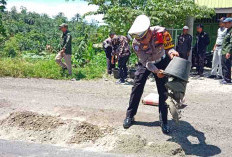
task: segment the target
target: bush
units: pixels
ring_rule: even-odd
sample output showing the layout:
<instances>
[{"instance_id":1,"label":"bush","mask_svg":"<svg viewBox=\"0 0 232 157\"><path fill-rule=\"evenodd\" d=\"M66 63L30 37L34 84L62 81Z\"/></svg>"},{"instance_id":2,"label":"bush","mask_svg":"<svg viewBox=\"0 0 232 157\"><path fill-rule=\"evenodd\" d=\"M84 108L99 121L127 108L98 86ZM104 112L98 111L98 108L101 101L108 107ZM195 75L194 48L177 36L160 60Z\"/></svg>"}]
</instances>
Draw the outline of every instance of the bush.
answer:
<instances>
[{"instance_id":1,"label":"bush","mask_svg":"<svg viewBox=\"0 0 232 157\"><path fill-rule=\"evenodd\" d=\"M27 59L19 58L15 57L17 58L1 58L0 61L0 77L4 77L6 76L13 77L30 78L28 77L37 78L59 79L69 79L72 77L63 77L68 73L62 73L61 69L57 64L54 59L55 58L45 60L39 59ZM71 76L77 79L77 80L82 79L88 79L86 80L92 79L101 78L104 73L106 68L105 57L104 53L100 53L96 55L95 55L93 59L87 64L83 67L73 68L73 76Z\"/></svg>"}]
</instances>

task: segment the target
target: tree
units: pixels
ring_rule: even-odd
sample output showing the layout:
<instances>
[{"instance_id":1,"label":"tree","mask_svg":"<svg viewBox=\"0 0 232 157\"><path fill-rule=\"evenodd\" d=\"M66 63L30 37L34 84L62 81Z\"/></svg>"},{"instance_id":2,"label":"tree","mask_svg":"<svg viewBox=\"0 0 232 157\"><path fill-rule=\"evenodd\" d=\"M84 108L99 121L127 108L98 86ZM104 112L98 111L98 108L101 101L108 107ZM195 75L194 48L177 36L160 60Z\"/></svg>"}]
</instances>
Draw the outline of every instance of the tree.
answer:
<instances>
[{"instance_id":1,"label":"tree","mask_svg":"<svg viewBox=\"0 0 232 157\"><path fill-rule=\"evenodd\" d=\"M4 0L0 0L0 33L1 35L5 35L5 31L2 21L2 13L3 13L5 9L6 1Z\"/></svg>"},{"instance_id":2,"label":"tree","mask_svg":"<svg viewBox=\"0 0 232 157\"><path fill-rule=\"evenodd\" d=\"M140 1L142 0L85 0L90 4L100 6L96 12L90 12L85 15L98 14L104 14L104 20L106 24L117 33L124 34L124 36L129 29L137 15L144 14L150 17L152 25L161 25L170 28L179 28L184 24L187 17L191 16L197 18L197 19L202 18L208 18L215 14L214 10L203 6L199 6L191 0L146 0Z\"/></svg>"}]
</instances>

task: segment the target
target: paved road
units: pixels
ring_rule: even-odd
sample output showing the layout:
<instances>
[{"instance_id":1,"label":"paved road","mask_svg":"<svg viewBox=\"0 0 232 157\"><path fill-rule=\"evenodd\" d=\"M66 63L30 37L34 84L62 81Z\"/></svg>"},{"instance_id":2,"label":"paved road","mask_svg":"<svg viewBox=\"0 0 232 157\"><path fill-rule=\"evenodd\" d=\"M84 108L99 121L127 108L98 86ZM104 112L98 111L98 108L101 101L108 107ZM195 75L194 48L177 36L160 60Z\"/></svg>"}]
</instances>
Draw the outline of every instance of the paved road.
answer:
<instances>
[{"instance_id":1,"label":"paved road","mask_svg":"<svg viewBox=\"0 0 232 157\"><path fill-rule=\"evenodd\" d=\"M27 143L27 142L14 141L0 140L0 157L122 157L122 155L115 155L103 153L90 152L81 150L79 149L73 149L61 147L54 146L50 145L40 144Z\"/></svg>"},{"instance_id":2,"label":"paved road","mask_svg":"<svg viewBox=\"0 0 232 157\"><path fill-rule=\"evenodd\" d=\"M28 79L6 78L0 78L0 118L4 118L11 112L26 110L42 113L52 114L64 118L70 118L87 121L99 125L111 125L115 127L121 128L131 89L131 86L122 86L116 85L111 81L96 80L94 81L67 81L40 79ZM232 109L231 100L232 86L220 85L218 81L209 79L199 80L190 79L188 86L186 98L187 107L184 110L182 119L179 126L174 125L170 120L172 128L172 133L168 136L162 134L159 126L157 126L158 114L157 108L148 106L140 105L138 113L136 117L136 125L127 130L123 132L141 135L143 138L147 139L147 143L152 142L164 143L170 141L179 145L183 148L186 155L193 156L232 156L232 138L231 134L232 130ZM156 92L155 83L148 82L144 92L144 96L151 92ZM14 150L9 151L10 147L1 147L0 151L4 153L14 154ZM17 142L12 141L12 146L16 146ZM46 150L46 146L42 146L42 150ZM1 141L1 143L7 142L9 145L11 142ZM15 153L20 153L16 148ZM49 146L51 150L55 147ZM61 148L54 148L61 151Z\"/></svg>"}]
</instances>

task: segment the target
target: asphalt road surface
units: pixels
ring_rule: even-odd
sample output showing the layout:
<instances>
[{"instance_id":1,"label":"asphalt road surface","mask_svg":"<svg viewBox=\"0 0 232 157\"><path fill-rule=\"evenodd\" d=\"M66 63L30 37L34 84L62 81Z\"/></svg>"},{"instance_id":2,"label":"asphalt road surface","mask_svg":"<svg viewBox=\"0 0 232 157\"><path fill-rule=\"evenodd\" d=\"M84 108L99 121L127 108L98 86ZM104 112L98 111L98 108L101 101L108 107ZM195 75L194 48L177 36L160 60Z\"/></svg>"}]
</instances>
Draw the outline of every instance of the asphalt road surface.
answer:
<instances>
[{"instance_id":1,"label":"asphalt road surface","mask_svg":"<svg viewBox=\"0 0 232 157\"><path fill-rule=\"evenodd\" d=\"M158 124L158 107L140 105L136 119L136 123L128 130L122 129L122 124L128 104L129 97L132 85L115 85L114 81L106 81L102 79L90 81L68 81L41 79L0 78L0 118L4 120L11 112L30 111L56 116L61 118L85 121L95 125L103 126L108 125L118 130L117 135L138 135L147 143L141 146L142 151L132 149L133 144L124 142L124 149L120 147L111 149L110 153L119 154L127 156L145 156L152 153L148 151L154 148L151 156L171 156L165 152L172 150L172 155L180 156L184 154L187 156L232 156L232 113L232 107L231 100L232 86L228 85L220 85L217 80L203 79L204 80L194 79L190 79L187 89L186 100L187 107L182 110L182 118L178 126L171 121L171 116L169 116L172 131L170 135L163 135ZM1 136L1 129L0 132L0 156L91 156L107 156L111 156L101 149L96 148L94 152L86 151L85 147L71 148L56 146L60 144L45 143L41 144L38 141L32 144L27 138L21 138L16 135L8 136ZM155 83L148 81L143 96L145 96L152 92L156 92ZM184 151L181 153L173 153L173 149L177 144ZM140 139L137 145L142 144ZM155 147L151 147L154 143Z\"/></svg>"}]
</instances>

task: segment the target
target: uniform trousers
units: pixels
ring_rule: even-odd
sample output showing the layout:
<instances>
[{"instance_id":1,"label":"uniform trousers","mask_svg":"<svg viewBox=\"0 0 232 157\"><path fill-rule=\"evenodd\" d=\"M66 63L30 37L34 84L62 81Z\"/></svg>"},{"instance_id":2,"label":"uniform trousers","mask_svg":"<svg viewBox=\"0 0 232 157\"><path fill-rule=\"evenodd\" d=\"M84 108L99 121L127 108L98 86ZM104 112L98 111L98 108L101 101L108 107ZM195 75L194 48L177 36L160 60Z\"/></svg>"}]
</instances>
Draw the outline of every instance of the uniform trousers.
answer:
<instances>
[{"instance_id":1,"label":"uniform trousers","mask_svg":"<svg viewBox=\"0 0 232 157\"><path fill-rule=\"evenodd\" d=\"M221 46L217 46L214 52L213 57L212 64L212 68L211 75L215 75L222 76L222 62L221 64L222 57L222 53L221 55L222 48Z\"/></svg>"},{"instance_id":2,"label":"uniform trousers","mask_svg":"<svg viewBox=\"0 0 232 157\"><path fill-rule=\"evenodd\" d=\"M205 58L205 54L196 54L196 69L198 74L200 75L204 73L204 68Z\"/></svg>"},{"instance_id":3,"label":"uniform trousers","mask_svg":"<svg viewBox=\"0 0 232 157\"><path fill-rule=\"evenodd\" d=\"M112 48L111 47L107 47L109 48L105 49L106 58L107 64L107 73L110 74L112 73L112 69L115 68L115 64L112 64L111 60L112 58L111 52L112 54Z\"/></svg>"},{"instance_id":4,"label":"uniform trousers","mask_svg":"<svg viewBox=\"0 0 232 157\"><path fill-rule=\"evenodd\" d=\"M150 71L140 63L139 64L135 73L134 86L133 84L132 91L130 97L129 103L129 107L128 107L126 116L130 118L134 117L136 115L141 98L142 94L143 94L145 83L146 85L146 81L151 72L152 71ZM161 117L164 124L167 124L167 117L168 111L166 101L168 97L168 92L165 86L166 82L167 84L168 78L166 77L162 78L158 78L156 74L154 74L155 80L156 80L156 84L159 96L159 109L160 117ZM168 56L165 57L167 58L162 59L159 63L155 64L158 69L162 69L164 70L167 66L169 64L170 60Z\"/></svg>"},{"instance_id":5,"label":"uniform trousers","mask_svg":"<svg viewBox=\"0 0 232 157\"><path fill-rule=\"evenodd\" d=\"M63 68L67 68L70 76L71 74L72 76L72 71L71 58L71 54L66 54L61 51L59 52L58 52L57 56L55 58L56 62ZM62 62L62 60L64 57L65 63Z\"/></svg>"},{"instance_id":6,"label":"uniform trousers","mask_svg":"<svg viewBox=\"0 0 232 157\"><path fill-rule=\"evenodd\" d=\"M118 58L118 63L119 73L120 81L124 82L126 77L127 77L128 73L128 70L127 65L126 65L129 59L129 56L131 55L126 55L128 56L123 56Z\"/></svg>"},{"instance_id":7,"label":"uniform trousers","mask_svg":"<svg viewBox=\"0 0 232 157\"><path fill-rule=\"evenodd\" d=\"M228 59L227 60L225 55L223 55L222 58L222 68L223 78L226 82L231 83L231 57Z\"/></svg>"}]
</instances>

